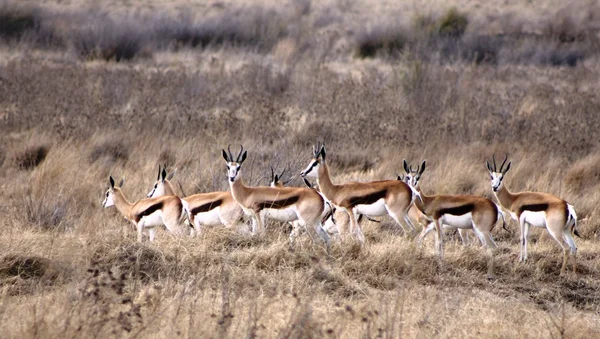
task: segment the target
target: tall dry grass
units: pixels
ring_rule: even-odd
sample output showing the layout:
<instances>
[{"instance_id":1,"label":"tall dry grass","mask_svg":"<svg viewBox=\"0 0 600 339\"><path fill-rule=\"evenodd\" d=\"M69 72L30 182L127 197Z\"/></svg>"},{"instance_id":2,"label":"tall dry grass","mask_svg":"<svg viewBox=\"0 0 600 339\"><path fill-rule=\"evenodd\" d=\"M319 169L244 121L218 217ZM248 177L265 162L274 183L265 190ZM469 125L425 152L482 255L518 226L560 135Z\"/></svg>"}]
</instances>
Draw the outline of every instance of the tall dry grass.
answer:
<instances>
[{"instance_id":1,"label":"tall dry grass","mask_svg":"<svg viewBox=\"0 0 600 339\"><path fill-rule=\"evenodd\" d=\"M596 89L600 69L596 55L587 53L573 65L534 61L512 62L510 57L522 52L501 46L491 63L461 56L476 30L496 37L475 42L497 48L495 39L508 39L523 49L539 49L549 42L534 36L518 37L524 18L501 12L489 20L489 32L477 11L418 13L405 16L381 31L438 29L417 41L407 40L402 51L378 51L373 58L356 58L357 39L362 33L336 29L348 23L366 23L367 39L375 39L378 28L363 4L338 1L327 9L320 2L294 1L293 6L238 17L230 25L258 27L249 43L226 43L194 48L166 41L151 45L144 30L144 52L125 63L90 60L61 45L43 45L33 35L3 38L0 63L0 260L0 333L5 337L383 337L593 337L599 335L598 223L598 140L600 98ZM513 164L504 182L513 190L546 191L566 199L578 210L580 234L577 273L559 277L560 249L544 230L532 230L528 263L517 264L519 227L511 220L508 232L497 226L492 233L498 244L494 281L486 278L488 254L476 244L463 248L455 234L447 234L445 264L440 269L430 238L420 248L406 238L390 218L363 224L367 243L363 249L349 237L333 245L331 256L306 236L290 251L287 225L271 222L263 233L253 237L227 229L208 229L201 238L177 238L161 230L155 243L136 243L134 230L115 210L100 208L110 175L125 178L124 193L133 201L145 197L154 180L158 163L178 170L174 182L181 195L228 189L220 148L242 143L249 152L243 179L250 185L268 185L271 166L288 169L292 186L304 186L297 173L308 163L313 142L326 141L333 181L395 179L404 157L413 163L428 159L421 185L426 193L475 194L493 198L484 159L508 153ZM129 40L138 36L124 27L155 27L161 21L144 11L137 16L123 10L108 11L93 20L117 24L104 30L91 27L81 38L96 44L118 31ZM230 15L240 8L226 2L178 23L164 35L186 29L206 29L204 15ZM71 24L91 13L51 6L33 14ZM592 32L595 20L562 20L563 30ZM469 19L463 33L439 33L443 22L450 26L463 15ZM491 30L500 22L516 29L506 38ZM530 21L535 28L559 13L552 11ZM273 13L275 29L252 20ZM450 40L458 43L458 49L443 49ZM589 48L587 37L577 48ZM412 19L423 14L420 27Z\"/></svg>"}]
</instances>

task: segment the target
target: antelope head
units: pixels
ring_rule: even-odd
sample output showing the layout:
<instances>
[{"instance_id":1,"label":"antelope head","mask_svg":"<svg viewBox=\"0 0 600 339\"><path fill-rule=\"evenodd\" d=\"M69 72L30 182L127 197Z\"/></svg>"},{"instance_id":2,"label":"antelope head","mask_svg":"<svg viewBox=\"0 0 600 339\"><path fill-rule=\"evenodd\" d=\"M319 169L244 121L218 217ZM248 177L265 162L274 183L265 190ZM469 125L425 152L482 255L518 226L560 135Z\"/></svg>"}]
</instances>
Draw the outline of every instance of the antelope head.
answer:
<instances>
[{"instance_id":1,"label":"antelope head","mask_svg":"<svg viewBox=\"0 0 600 339\"><path fill-rule=\"evenodd\" d=\"M147 195L148 198L158 196L166 195L165 188L165 180L172 180L177 170L176 169L167 175L166 164L161 171L161 166L159 165L158 173L156 182L154 184L152 189Z\"/></svg>"},{"instance_id":2,"label":"antelope head","mask_svg":"<svg viewBox=\"0 0 600 339\"><path fill-rule=\"evenodd\" d=\"M226 161L228 177L230 183L235 182L240 176L241 171L241 167L247 156L247 151L244 150L242 145L238 155L235 159L235 161L230 149L230 145L229 144L227 152L223 149L222 152L223 157Z\"/></svg>"},{"instance_id":3,"label":"antelope head","mask_svg":"<svg viewBox=\"0 0 600 339\"><path fill-rule=\"evenodd\" d=\"M309 164L301 173L302 178L308 177L312 177L314 178L318 177L318 172L320 167L325 163L326 153L325 146L319 142L316 146L317 147L313 146L312 154L312 158Z\"/></svg>"},{"instance_id":4,"label":"antelope head","mask_svg":"<svg viewBox=\"0 0 600 339\"><path fill-rule=\"evenodd\" d=\"M122 178L118 186L119 187L115 187L115 182L111 175L109 178L110 188L106 191L105 196L105 198L102 204L103 207L106 208L112 206L114 206L114 197L115 191L120 190L124 182L124 178L123 180Z\"/></svg>"},{"instance_id":5,"label":"antelope head","mask_svg":"<svg viewBox=\"0 0 600 339\"><path fill-rule=\"evenodd\" d=\"M413 188L418 188L420 178L426 167L426 161L424 160L420 166L418 166L414 169L410 166L404 158L403 162L403 166L405 171L405 176L398 175L398 179L403 181Z\"/></svg>"},{"instance_id":6,"label":"antelope head","mask_svg":"<svg viewBox=\"0 0 600 339\"><path fill-rule=\"evenodd\" d=\"M495 160L495 155L493 155L492 160L492 165L486 159L486 164L490 175L491 183L492 188L494 192L498 192L500 190L504 176L510 168L511 163L510 160L504 169L504 166L509 155L506 155L504 160L498 170Z\"/></svg>"}]
</instances>

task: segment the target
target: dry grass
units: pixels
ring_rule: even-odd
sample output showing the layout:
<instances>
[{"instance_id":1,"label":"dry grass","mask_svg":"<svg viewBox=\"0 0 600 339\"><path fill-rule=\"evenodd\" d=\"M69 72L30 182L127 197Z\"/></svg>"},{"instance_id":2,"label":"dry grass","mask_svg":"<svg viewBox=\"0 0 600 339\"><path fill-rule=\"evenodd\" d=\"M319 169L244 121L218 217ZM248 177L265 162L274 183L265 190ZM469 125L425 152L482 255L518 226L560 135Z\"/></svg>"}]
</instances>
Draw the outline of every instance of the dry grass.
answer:
<instances>
[{"instance_id":1,"label":"dry grass","mask_svg":"<svg viewBox=\"0 0 600 339\"><path fill-rule=\"evenodd\" d=\"M596 135L600 127L599 58L586 52L576 63L543 61L555 54L548 44L561 51L588 51L597 22L593 15L579 18L576 10L558 10L558 5L546 1L539 12L515 11L514 5L468 4L456 0L457 13L441 5L432 12L415 13L409 1L401 4L295 1L289 6L248 3L173 3L163 18L120 2L93 20L117 23L109 31L83 25L80 36L71 35L76 18L89 18L85 0L20 9L18 13L33 13L36 24L0 25L0 30L13 30L0 49L0 224L0 328L3 337L291 337L555 337L586 338L599 336L600 292L598 180L600 156ZM420 248L404 236L391 219L363 223L367 245L362 248L349 237L333 245L331 254L305 236L292 252L288 247L289 226L270 222L265 232L255 237L229 229L208 229L201 238L177 238L160 230L155 243L136 243L134 229L113 210L100 208L109 175L126 178L124 192L132 201L145 197L154 181L158 164L177 169L175 188L188 194L228 189L220 148L243 143L250 153L243 172L246 183L267 185L271 168L287 168L291 186L304 186L297 173L308 163L313 142L326 141L334 181L394 179L404 157L413 163L428 159L422 185L426 193L465 193L493 197L484 159L509 153L513 164L504 182L512 189L546 191L565 198L577 208L580 234L577 273L559 277L560 250L544 230L532 230L528 263L517 264L519 227L511 220L508 232L496 226L495 280L486 279L488 256L476 243L464 248L455 234L447 234L445 266L439 267L430 236ZM92 61L71 51L75 37L90 42L91 50L101 51L106 37L141 39L140 54L126 63ZM365 59L355 58L357 43L421 30L402 45L401 51L388 50ZM167 41L176 33L213 33L212 44L186 42L179 44ZM195 8L198 14L178 21L178 9ZM168 28L156 44L157 33L134 33L159 26ZM43 35L63 19L61 35ZM255 22L266 15L275 19L267 27ZM481 50L485 58L474 61L471 50ZM237 17L227 25L216 24L219 18ZM591 13L596 9L590 4L575 4ZM447 41L460 42L455 49L444 49ZM248 16L239 15L240 6L251 9ZM256 27L249 36L234 33ZM15 3L1 4L2 14ZM518 36L531 31L540 36Z\"/></svg>"}]
</instances>

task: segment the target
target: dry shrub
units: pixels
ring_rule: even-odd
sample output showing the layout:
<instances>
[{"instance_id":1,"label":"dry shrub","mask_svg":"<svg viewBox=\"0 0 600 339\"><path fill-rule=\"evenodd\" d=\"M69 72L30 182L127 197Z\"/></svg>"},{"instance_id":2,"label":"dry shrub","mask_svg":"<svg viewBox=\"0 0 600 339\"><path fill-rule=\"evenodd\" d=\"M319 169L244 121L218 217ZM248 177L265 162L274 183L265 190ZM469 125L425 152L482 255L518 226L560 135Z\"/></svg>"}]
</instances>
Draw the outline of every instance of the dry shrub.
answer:
<instances>
[{"instance_id":1,"label":"dry shrub","mask_svg":"<svg viewBox=\"0 0 600 339\"><path fill-rule=\"evenodd\" d=\"M38 194L30 192L20 198L18 203L23 214L24 221L26 226L31 226L39 228L43 230L65 230L71 227L68 218L68 210L70 201L56 195L50 191L45 191L40 194Z\"/></svg>"},{"instance_id":2,"label":"dry shrub","mask_svg":"<svg viewBox=\"0 0 600 339\"><path fill-rule=\"evenodd\" d=\"M35 293L37 284L42 284L42 286L53 286L65 281L69 273L69 270L46 258L33 255L24 255L6 254L0 261L0 287L4 287L9 295L16 295L31 294Z\"/></svg>"},{"instance_id":3,"label":"dry shrub","mask_svg":"<svg viewBox=\"0 0 600 339\"><path fill-rule=\"evenodd\" d=\"M93 267L109 272L113 270L115 274L125 274L129 277L140 280L145 283L158 280L163 277L172 275L176 257L166 254L143 244L135 242L122 242L116 246L112 243L100 244L93 252L90 259Z\"/></svg>"},{"instance_id":4,"label":"dry shrub","mask_svg":"<svg viewBox=\"0 0 600 339\"><path fill-rule=\"evenodd\" d=\"M112 165L113 164L119 161L126 162L129 157L129 148L123 141L119 140L112 140L110 139L95 145L90 153L89 158L90 163L96 162L101 160L108 163Z\"/></svg>"},{"instance_id":5,"label":"dry shrub","mask_svg":"<svg viewBox=\"0 0 600 339\"><path fill-rule=\"evenodd\" d=\"M587 187L593 183L597 183L600 179L600 154L593 153L579 160L569 168L564 178L564 182L567 188L568 189L577 192L581 191L585 187Z\"/></svg>"},{"instance_id":6,"label":"dry shrub","mask_svg":"<svg viewBox=\"0 0 600 339\"><path fill-rule=\"evenodd\" d=\"M402 27L386 27L378 27L358 33L356 40L356 56L362 58L372 58L378 56L393 56L398 53L402 52L409 42L409 35Z\"/></svg>"},{"instance_id":7,"label":"dry shrub","mask_svg":"<svg viewBox=\"0 0 600 339\"><path fill-rule=\"evenodd\" d=\"M4 163L4 162L6 158L6 154L4 150L5 149L0 148L0 169Z\"/></svg>"},{"instance_id":8,"label":"dry shrub","mask_svg":"<svg viewBox=\"0 0 600 339\"><path fill-rule=\"evenodd\" d=\"M375 162L372 155L367 155L362 153L356 152L351 152L344 151L335 154L331 156L330 166L337 171L342 172L351 172L358 171L365 172L371 170L375 166Z\"/></svg>"},{"instance_id":9,"label":"dry shrub","mask_svg":"<svg viewBox=\"0 0 600 339\"><path fill-rule=\"evenodd\" d=\"M7 255L0 260L0 276L5 277L19 277L23 279L40 278L44 276L50 265L50 260L46 258L31 256Z\"/></svg>"},{"instance_id":10,"label":"dry shrub","mask_svg":"<svg viewBox=\"0 0 600 339\"><path fill-rule=\"evenodd\" d=\"M45 145L37 145L35 146L31 146L13 155L13 161L18 168L26 170L30 170L36 167L42 163L46 157L49 151L49 146Z\"/></svg>"},{"instance_id":11,"label":"dry shrub","mask_svg":"<svg viewBox=\"0 0 600 339\"><path fill-rule=\"evenodd\" d=\"M438 32L440 36L447 37L460 38L465 32L469 23L467 15L458 11L456 8L451 8L439 19L438 28Z\"/></svg>"},{"instance_id":12,"label":"dry shrub","mask_svg":"<svg viewBox=\"0 0 600 339\"><path fill-rule=\"evenodd\" d=\"M0 38L7 39L15 39L23 37L25 34L34 30L37 20L34 9L35 8L4 3L0 5Z\"/></svg>"}]
</instances>

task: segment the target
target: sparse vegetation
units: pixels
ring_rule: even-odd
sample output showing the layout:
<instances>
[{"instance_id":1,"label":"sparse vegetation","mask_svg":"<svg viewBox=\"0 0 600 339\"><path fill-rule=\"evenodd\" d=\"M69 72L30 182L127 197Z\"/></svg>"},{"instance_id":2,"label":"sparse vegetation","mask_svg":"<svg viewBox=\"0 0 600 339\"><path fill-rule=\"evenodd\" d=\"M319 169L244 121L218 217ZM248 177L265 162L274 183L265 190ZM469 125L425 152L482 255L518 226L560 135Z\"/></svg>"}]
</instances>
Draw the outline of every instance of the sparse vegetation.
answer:
<instances>
[{"instance_id":1,"label":"sparse vegetation","mask_svg":"<svg viewBox=\"0 0 600 339\"><path fill-rule=\"evenodd\" d=\"M599 336L600 207L600 155L597 133L600 128L599 62L597 45L598 7L589 3L518 15L499 4L490 7L455 4L453 11L441 6L427 13L358 1L321 2L300 0L268 7L244 7L230 2L166 4L158 1L142 11L136 3L100 3L91 11L81 1L76 8L54 1L23 7L34 23L8 29L2 16L22 7L8 1L0 6L0 32L0 55L0 230L0 331L3 337L271 337L554 337L587 338ZM128 178L123 189L132 201L145 197L155 179L158 163L176 171L176 190L189 194L228 189L220 148L243 143L249 154L243 177L249 185L266 184L271 167L287 168L291 186L304 186L296 174L309 162L311 147L317 140L325 142L334 181L395 179L403 158L413 162L428 159L424 192L477 194L493 198L484 159L509 153L513 163L507 183L511 189L545 191L563 197L575 206L579 218L578 271L559 278L561 252L544 230L531 230L528 263L517 264L519 227L509 220L508 232L496 225L493 234L498 245L493 282L486 278L488 256L471 235L472 246L462 247L457 234L447 233L445 267L439 268L431 237L419 248L389 218L363 224L367 246L361 247L349 237L333 244L331 256L308 236L301 237L292 252L288 247L289 226L270 222L263 233L253 237L233 229L208 228L200 238L177 237L160 230L155 243L136 243L134 230L116 211L100 208L109 175Z\"/></svg>"}]
</instances>

